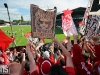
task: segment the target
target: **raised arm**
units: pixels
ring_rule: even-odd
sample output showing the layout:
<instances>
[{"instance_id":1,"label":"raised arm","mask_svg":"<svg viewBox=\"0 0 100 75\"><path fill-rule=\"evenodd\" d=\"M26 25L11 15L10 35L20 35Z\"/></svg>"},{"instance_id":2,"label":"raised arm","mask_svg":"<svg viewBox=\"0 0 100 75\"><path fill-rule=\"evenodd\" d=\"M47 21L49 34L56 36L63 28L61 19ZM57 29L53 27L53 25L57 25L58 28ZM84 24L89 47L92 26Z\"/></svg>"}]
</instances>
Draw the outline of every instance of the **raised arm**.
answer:
<instances>
[{"instance_id":1,"label":"raised arm","mask_svg":"<svg viewBox=\"0 0 100 75\"><path fill-rule=\"evenodd\" d=\"M26 61L25 63L25 53L22 53L22 61L21 66L22 64L20 75L23 75L23 73Z\"/></svg>"},{"instance_id":2,"label":"raised arm","mask_svg":"<svg viewBox=\"0 0 100 75\"><path fill-rule=\"evenodd\" d=\"M67 50L70 51L72 46L72 45L69 35L67 38L68 42L67 43Z\"/></svg>"},{"instance_id":3,"label":"raised arm","mask_svg":"<svg viewBox=\"0 0 100 75\"><path fill-rule=\"evenodd\" d=\"M50 47L49 48L51 52L51 56L50 59L55 61L54 62L55 64L57 61L54 54L54 41L52 41L52 43ZM52 57L52 58L51 59L51 57Z\"/></svg>"},{"instance_id":4,"label":"raised arm","mask_svg":"<svg viewBox=\"0 0 100 75\"><path fill-rule=\"evenodd\" d=\"M54 41L58 46L59 44L59 46L62 50L63 53L66 57L66 67L74 67L71 56L70 54L62 44L56 39L54 39Z\"/></svg>"},{"instance_id":5,"label":"raised arm","mask_svg":"<svg viewBox=\"0 0 100 75\"><path fill-rule=\"evenodd\" d=\"M80 63L85 61L84 60L82 54L82 49L79 45L77 41L78 37L78 35L74 35L74 37L73 35L74 39L73 52L73 61L75 65L78 63L82 64ZM76 62L76 60L77 60L77 61Z\"/></svg>"},{"instance_id":6,"label":"raised arm","mask_svg":"<svg viewBox=\"0 0 100 75\"><path fill-rule=\"evenodd\" d=\"M35 53L38 57L39 59L40 55L38 52L39 49L36 50L36 49L35 45L32 45L32 47L35 52Z\"/></svg>"},{"instance_id":7,"label":"raised arm","mask_svg":"<svg viewBox=\"0 0 100 75\"><path fill-rule=\"evenodd\" d=\"M31 73L36 70L36 64L33 56L31 50L31 44L29 42L26 46L26 49L27 51L30 64L30 73ZM34 47L33 46L33 48L34 48Z\"/></svg>"}]
</instances>

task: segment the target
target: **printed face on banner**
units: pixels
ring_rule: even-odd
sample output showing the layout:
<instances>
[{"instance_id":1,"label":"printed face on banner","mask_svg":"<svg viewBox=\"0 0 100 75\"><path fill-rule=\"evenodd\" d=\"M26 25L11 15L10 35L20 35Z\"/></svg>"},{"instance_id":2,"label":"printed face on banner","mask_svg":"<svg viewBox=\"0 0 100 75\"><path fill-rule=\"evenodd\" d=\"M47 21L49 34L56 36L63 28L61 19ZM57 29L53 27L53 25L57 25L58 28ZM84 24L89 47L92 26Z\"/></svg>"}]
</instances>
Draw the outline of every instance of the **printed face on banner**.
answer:
<instances>
[{"instance_id":1,"label":"printed face on banner","mask_svg":"<svg viewBox=\"0 0 100 75\"><path fill-rule=\"evenodd\" d=\"M52 29L53 25L53 18L52 17L54 16L52 12L46 12L42 10L38 10L35 15L36 17L35 23L37 24L35 24L37 28L41 28L41 29L45 30L49 29L48 30ZM51 13L51 17L47 16ZM41 13L42 13L42 14L41 15Z\"/></svg>"},{"instance_id":2,"label":"printed face on banner","mask_svg":"<svg viewBox=\"0 0 100 75\"><path fill-rule=\"evenodd\" d=\"M37 6L33 4L31 6L31 10L30 8L31 12L31 16L32 30L32 37L37 38L53 38L54 37L54 33L55 29L54 31L55 27L54 29L55 25L55 20L56 10L52 11L49 10L47 11L41 9Z\"/></svg>"},{"instance_id":3,"label":"printed face on banner","mask_svg":"<svg viewBox=\"0 0 100 75\"><path fill-rule=\"evenodd\" d=\"M85 36L86 36L88 40L90 40L92 36L97 36L99 34L97 33L99 29L99 16L95 15L89 15L88 19L87 20L85 31Z\"/></svg>"}]
</instances>

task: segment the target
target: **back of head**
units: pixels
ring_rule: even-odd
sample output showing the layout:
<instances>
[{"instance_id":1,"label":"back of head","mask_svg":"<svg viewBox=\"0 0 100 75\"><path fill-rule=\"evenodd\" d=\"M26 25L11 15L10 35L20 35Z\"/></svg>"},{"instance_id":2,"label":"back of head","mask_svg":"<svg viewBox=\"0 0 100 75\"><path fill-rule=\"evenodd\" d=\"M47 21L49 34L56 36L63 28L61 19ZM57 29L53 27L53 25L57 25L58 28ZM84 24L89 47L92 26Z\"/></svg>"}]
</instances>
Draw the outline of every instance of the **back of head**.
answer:
<instances>
[{"instance_id":1,"label":"back of head","mask_svg":"<svg viewBox=\"0 0 100 75\"><path fill-rule=\"evenodd\" d=\"M9 64L10 71L10 75L16 75L14 74L18 75L20 73L21 69L21 64L16 62L13 62Z\"/></svg>"},{"instance_id":2,"label":"back of head","mask_svg":"<svg viewBox=\"0 0 100 75\"><path fill-rule=\"evenodd\" d=\"M64 68L60 65L56 65L58 64L54 65L51 67L49 75L68 75L68 74Z\"/></svg>"},{"instance_id":3,"label":"back of head","mask_svg":"<svg viewBox=\"0 0 100 75\"><path fill-rule=\"evenodd\" d=\"M60 59L60 64L61 66L65 66L66 65L64 59Z\"/></svg>"}]
</instances>

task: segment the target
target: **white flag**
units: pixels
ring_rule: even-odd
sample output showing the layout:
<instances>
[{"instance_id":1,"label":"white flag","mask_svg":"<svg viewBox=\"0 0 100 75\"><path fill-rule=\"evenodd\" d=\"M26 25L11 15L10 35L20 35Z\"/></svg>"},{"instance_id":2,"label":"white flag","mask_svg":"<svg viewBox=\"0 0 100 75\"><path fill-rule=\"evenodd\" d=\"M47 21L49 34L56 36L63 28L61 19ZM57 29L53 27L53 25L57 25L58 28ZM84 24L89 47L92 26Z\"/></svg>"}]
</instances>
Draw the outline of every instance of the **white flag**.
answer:
<instances>
[{"instance_id":1,"label":"white flag","mask_svg":"<svg viewBox=\"0 0 100 75\"><path fill-rule=\"evenodd\" d=\"M78 34L74 23L71 15L72 11L70 10L65 10L63 11L62 20L62 25L63 33L67 36L72 36L74 34L78 35L76 34Z\"/></svg>"}]
</instances>

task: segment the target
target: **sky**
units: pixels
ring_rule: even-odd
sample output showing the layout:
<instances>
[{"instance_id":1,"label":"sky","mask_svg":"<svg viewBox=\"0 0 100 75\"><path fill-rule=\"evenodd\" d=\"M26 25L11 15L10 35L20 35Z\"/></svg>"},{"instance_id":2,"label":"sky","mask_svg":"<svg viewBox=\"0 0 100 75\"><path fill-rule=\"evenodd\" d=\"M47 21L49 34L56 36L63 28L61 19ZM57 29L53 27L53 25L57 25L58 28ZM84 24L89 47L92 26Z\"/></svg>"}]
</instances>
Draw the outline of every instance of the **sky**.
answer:
<instances>
[{"instance_id":1,"label":"sky","mask_svg":"<svg viewBox=\"0 0 100 75\"><path fill-rule=\"evenodd\" d=\"M22 15L25 21L30 21L30 4L34 4L39 6L40 8L45 9L49 9L47 8L51 9L55 7L56 5L57 9L57 13L64 11L62 10L70 9L70 10L80 7L87 7L87 5L89 1L90 0L0 0L0 19L7 21L9 21L8 15L7 12L7 8L4 7L4 3L7 3L9 12L10 14L11 21L15 20L16 18L17 20L22 18L21 17Z\"/></svg>"}]
</instances>

